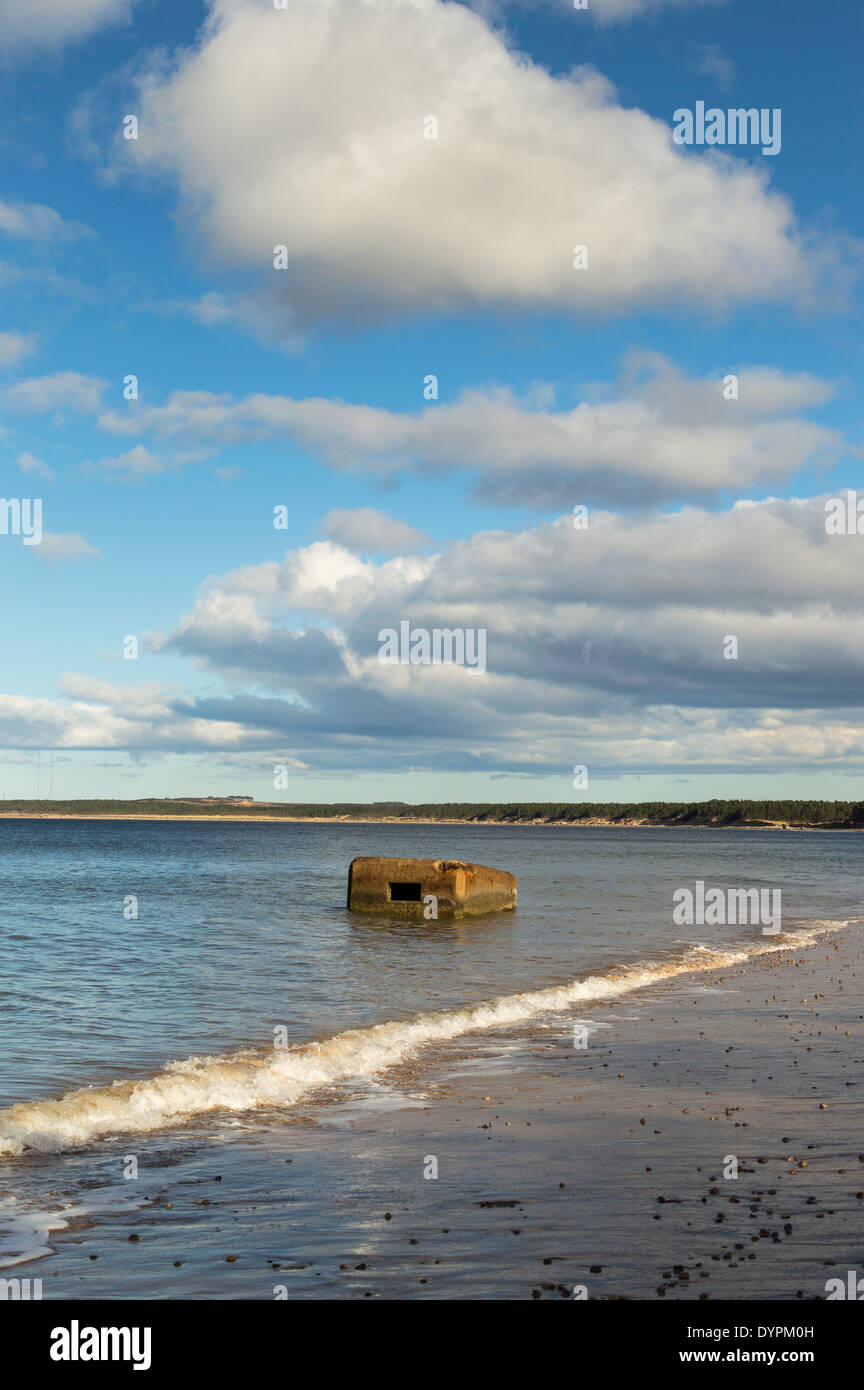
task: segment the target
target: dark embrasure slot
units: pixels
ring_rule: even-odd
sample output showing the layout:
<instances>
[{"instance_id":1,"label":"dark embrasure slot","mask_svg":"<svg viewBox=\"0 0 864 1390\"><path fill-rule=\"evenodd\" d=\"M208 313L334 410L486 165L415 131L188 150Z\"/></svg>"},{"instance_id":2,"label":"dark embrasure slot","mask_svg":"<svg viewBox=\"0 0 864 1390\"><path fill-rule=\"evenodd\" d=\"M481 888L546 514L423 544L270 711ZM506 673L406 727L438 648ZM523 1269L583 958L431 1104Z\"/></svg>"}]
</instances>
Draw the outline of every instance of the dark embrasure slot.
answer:
<instances>
[{"instance_id":1,"label":"dark embrasure slot","mask_svg":"<svg viewBox=\"0 0 864 1390\"><path fill-rule=\"evenodd\" d=\"M389 886L390 894L390 900L394 902L421 902L421 884L417 882L390 882Z\"/></svg>"}]
</instances>

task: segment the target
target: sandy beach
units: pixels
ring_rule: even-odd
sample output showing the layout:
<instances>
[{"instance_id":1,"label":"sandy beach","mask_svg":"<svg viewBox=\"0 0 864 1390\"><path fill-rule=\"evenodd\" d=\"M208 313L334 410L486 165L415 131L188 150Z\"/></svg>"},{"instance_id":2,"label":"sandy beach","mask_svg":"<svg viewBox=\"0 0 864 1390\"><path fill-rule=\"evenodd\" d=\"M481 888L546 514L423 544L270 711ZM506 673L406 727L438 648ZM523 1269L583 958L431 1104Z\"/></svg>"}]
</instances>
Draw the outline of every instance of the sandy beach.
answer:
<instances>
[{"instance_id":1,"label":"sandy beach","mask_svg":"<svg viewBox=\"0 0 864 1390\"><path fill-rule=\"evenodd\" d=\"M589 1008L592 1031L585 1050L573 1046L577 1012L505 1031L483 1032L420 1052L367 1087L347 1087L286 1112L256 1111L217 1153L186 1126L181 1147L170 1133L139 1179L139 1208L77 1221L49 1239L56 1253L25 1268L43 1278L46 1298L572 1298L609 1299L812 1300L826 1297L826 1280L864 1267L864 1147L860 1096L863 1028L864 929L857 923L797 951L779 950L720 971L680 977ZM115 1182L95 1195L130 1197L130 1185Z\"/></svg>"}]
</instances>

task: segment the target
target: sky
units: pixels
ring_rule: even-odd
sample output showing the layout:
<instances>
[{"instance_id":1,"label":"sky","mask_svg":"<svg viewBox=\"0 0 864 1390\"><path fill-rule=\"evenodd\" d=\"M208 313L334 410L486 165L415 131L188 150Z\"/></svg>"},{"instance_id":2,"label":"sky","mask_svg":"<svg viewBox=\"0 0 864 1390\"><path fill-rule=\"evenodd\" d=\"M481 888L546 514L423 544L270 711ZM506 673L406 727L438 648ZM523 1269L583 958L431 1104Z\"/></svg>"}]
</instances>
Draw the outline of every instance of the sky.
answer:
<instances>
[{"instance_id":1,"label":"sky","mask_svg":"<svg viewBox=\"0 0 864 1390\"><path fill-rule=\"evenodd\" d=\"M862 478L860 58L864 11L846 0L617 0L450 3L412 0L0 0L0 581L4 592L0 694L0 798L246 795L282 801L615 801L725 797L864 798L864 533L834 534L826 519ZM382 632L484 631L486 668L381 661ZM681 115L754 108L774 124L779 144L680 144ZM40 505L42 535L23 534Z\"/></svg>"}]
</instances>

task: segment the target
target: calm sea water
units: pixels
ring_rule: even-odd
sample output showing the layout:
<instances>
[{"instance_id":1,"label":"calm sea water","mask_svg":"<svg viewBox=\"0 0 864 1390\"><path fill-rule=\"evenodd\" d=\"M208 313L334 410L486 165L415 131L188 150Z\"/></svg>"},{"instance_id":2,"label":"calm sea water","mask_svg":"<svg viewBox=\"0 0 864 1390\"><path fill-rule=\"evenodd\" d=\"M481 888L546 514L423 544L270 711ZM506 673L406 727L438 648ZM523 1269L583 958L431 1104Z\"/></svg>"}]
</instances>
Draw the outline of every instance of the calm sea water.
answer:
<instances>
[{"instance_id":1,"label":"calm sea water","mask_svg":"<svg viewBox=\"0 0 864 1390\"><path fill-rule=\"evenodd\" d=\"M263 1250L274 1215L271 1164L285 1177L301 1131L289 1121L297 1103L313 1123L329 1096L381 1094L389 1067L436 1045L485 1030L484 1055L501 1029L565 1011L593 1028L593 1005L678 972L711 967L725 955L766 948L759 926L676 927L672 894L683 886L781 889L784 932L797 933L864 914L864 843L858 834L518 827L40 821L4 820L0 829L0 1267L22 1272L56 1250L54 1233L66 1228L73 1265L84 1231L141 1206L157 1175L163 1197L230 1165L232 1199L244 1199ZM349 914L344 905L348 865L357 854L463 858L508 869L519 878L519 910L471 921L414 924ZM95 1296L210 1296L216 1287L183 1269L174 1277L144 1259L123 1293L108 1281ZM209 1229L207 1207L181 1223L182 1240L208 1251L222 1224ZM310 1217L320 1236L330 1207L316 1204L314 1163L306 1169ZM52 1291L71 1297L81 1281L68 1267ZM282 1221L300 1192L296 1182L276 1204ZM130 1150L146 1181L127 1182ZM123 916L134 895L138 918ZM277 1028L287 1044L273 1047Z\"/></svg>"},{"instance_id":2,"label":"calm sea water","mask_svg":"<svg viewBox=\"0 0 864 1390\"><path fill-rule=\"evenodd\" d=\"M58 1095L71 1088L146 1075L172 1059L271 1044L278 1026L296 1043L357 1027L564 983L610 966L668 958L693 941L717 947L753 941L759 930L750 926L681 928L672 922L672 892L699 879L718 887L780 887L785 925L860 914L864 909L864 842L859 834L841 833L514 827L44 821L0 820L0 1105ZM466 922L409 924L352 915L344 907L348 864L356 854L464 858L508 869L519 877L518 911ZM127 896L137 897L137 921L123 918Z\"/></svg>"}]
</instances>

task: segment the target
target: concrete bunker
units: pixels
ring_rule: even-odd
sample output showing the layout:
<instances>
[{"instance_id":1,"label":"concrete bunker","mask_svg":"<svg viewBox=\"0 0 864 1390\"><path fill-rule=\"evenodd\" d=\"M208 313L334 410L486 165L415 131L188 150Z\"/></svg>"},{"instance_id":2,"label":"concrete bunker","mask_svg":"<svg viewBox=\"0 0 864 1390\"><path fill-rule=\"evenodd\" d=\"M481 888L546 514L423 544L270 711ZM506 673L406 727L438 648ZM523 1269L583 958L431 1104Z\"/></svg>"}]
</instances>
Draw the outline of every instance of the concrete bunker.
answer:
<instances>
[{"instance_id":1,"label":"concrete bunker","mask_svg":"<svg viewBox=\"0 0 864 1390\"><path fill-rule=\"evenodd\" d=\"M346 906L352 911L428 919L495 912L516 908L518 879L506 871L462 861L426 859L357 857L350 864ZM435 912L429 910L433 899Z\"/></svg>"}]
</instances>

